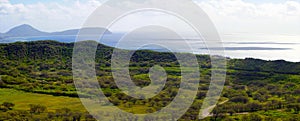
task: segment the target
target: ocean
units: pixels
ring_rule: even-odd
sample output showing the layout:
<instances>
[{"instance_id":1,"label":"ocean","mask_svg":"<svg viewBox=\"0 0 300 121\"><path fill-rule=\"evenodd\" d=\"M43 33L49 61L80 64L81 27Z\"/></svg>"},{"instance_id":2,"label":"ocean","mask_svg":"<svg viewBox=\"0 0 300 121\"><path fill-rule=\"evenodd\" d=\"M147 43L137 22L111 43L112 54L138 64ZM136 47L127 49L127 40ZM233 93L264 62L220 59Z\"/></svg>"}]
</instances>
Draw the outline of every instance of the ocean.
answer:
<instances>
[{"instance_id":1,"label":"ocean","mask_svg":"<svg viewBox=\"0 0 300 121\"><path fill-rule=\"evenodd\" d=\"M222 37L223 41L222 43L224 48L219 47L207 49L204 43L201 39L197 39L193 38L186 42L189 43L193 49L192 53L199 54L209 54L209 50L220 50L224 49L225 56L231 58L238 58L242 59L247 58L254 58L266 60L284 60L294 62L300 62L300 45L299 41L297 41L299 37L284 36L280 36L268 38L264 35L258 35L262 37L254 37L250 39L244 36L238 37L235 35L226 35ZM154 45L145 45L145 43L154 43L159 40L150 39L146 40L131 40L122 44L118 45L119 40L125 35L121 33L115 33L111 34L104 35L100 42L101 43L113 47L118 47L118 48L134 50L138 48L141 49L146 49L158 51L172 51L167 47L168 43L177 43L178 49L173 51L178 52L191 52L191 49L180 48L185 41L178 39L161 39L158 41L166 43L165 46ZM20 41L27 41L50 40L55 40L61 42L69 43L74 42L77 36L46 36L26 37L8 38L0 40L0 43L10 43ZM138 47L142 45L144 47Z\"/></svg>"}]
</instances>

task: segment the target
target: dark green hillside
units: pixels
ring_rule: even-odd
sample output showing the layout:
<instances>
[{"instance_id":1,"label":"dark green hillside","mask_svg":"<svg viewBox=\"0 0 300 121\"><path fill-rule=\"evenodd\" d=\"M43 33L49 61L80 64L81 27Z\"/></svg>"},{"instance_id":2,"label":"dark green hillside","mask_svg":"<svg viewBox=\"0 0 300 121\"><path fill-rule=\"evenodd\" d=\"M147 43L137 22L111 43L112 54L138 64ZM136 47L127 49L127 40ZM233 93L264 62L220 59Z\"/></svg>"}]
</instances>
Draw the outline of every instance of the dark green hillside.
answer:
<instances>
[{"instance_id":1,"label":"dark green hillside","mask_svg":"<svg viewBox=\"0 0 300 121\"><path fill-rule=\"evenodd\" d=\"M69 44L61 43L54 41L38 41L36 42L31 42L25 43L19 42L11 44L2 44L0 45L1 49L1 54L5 59L14 60L26 60L53 59L57 58L60 59L66 59L71 57L73 44Z\"/></svg>"},{"instance_id":2,"label":"dark green hillside","mask_svg":"<svg viewBox=\"0 0 300 121\"><path fill-rule=\"evenodd\" d=\"M295 63L283 61L267 61L255 59L228 59L226 84L219 104L214 110L212 115L204 120L239 120L243 121L262 120L270 121L277 120L297 121L299 119L300 99L300 63ZM47 101L52 95L58 99L65 98L79 105L78 96L73 82L72 71L72 54L74 43L61 43L54 41L38 41L36 42L20 42L8 44L0 44L0 88L16 94L36 95L41 101ZM143 100L135 99L126 95L120 91L114 82L111 72L110 59L114 48L99 44L96 54L96 74L103 91L110 101L120 108L133 113L150 113L159 110L169 104L176 95L180 84L181 74L180 66L174 54L143 50L135 52L131 60L129 69L131 77L138 86L144 87L150 84L148 72L153 65L159 64L165 69L168 75L166 86L161 93L151 99ZM36 99L30 103L16 97L10 97L10 94L2 92L0 96L6 97L11 100L0 99L0 120L6 120L21 117L25 115L27 118L21 120L32 120L36 119L45 120L72 120L77 112L85 116L78 119L84 120L84 117L90 117L81 106L72 107L70 104L61 110L62 106L54 106L47 103L44 105L30 105L32 108L36 108L40 110L28 110L30 104L40 102ZM211 67L209 55L197 55L201 71L201 75L197 98L187 113L180 120L196 120L201 106L210 82ZM10 102L15 102L16 110ZM81 94L89 98L88 94ZM57 104L62 104L57 99ZM55 112L59 116L53 116ZM28 108L23 106L28 104ZM47 108L51 110L41 110Z\"/></svg>"},{"instance_id":3,"label":"dark green hillside","mask_svg":"<svg viewBox=\"0 0 300 121\"><path fill-rule=\"evenodd\" d=\"M243 70L259 72L268 72L286 74L300 74L300 63L287 62L283 60L271 61L267 61L256 59L246 58L248 59L233 59L231 60L228 68L233 69L239 70Z\"/></svg>"}]
</instances>

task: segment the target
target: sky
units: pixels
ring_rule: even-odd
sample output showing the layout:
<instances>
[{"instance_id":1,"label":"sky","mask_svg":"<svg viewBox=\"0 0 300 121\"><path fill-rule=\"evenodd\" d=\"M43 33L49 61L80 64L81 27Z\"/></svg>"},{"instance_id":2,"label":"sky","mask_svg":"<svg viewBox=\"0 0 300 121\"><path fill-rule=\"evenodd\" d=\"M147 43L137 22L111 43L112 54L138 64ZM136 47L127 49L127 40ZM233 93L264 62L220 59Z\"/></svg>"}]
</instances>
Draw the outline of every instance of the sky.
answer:
<instances>
[{"instance_id":1,"label":"sky","mask_svg":"<svg viewBox=\"0 0 300 121\"><path fill-rule=\"evenodd\" d=\"M236 47L234 46L257 47L261 47L292 48L292 49L283 51L281 50L273 51L275 50L255 51L248 50L246 51L226 51L226 54L231 57L240 58L251 57L276 60L277 59L283 59L291 61L300 62L300 0L193 0L195 4L196 4L205 11L218 30L221 39L224 43L241 42L249 43L253 42L258 44L226 44L224 46ZM24 24L29 24L42 31L51 32L79 28L82 26L95 9L102 5L105 0L0 0L0 33L4 33L16 26ZM112 32L122 32L127 31L134 26L146 23L157 22L185 30L185 23L181 24L176 17L164 14L150 13L141 13L127 16L127 18L120 22L119 26L115 27L109 28ZM103 11L108 13L121 10L117 7L107 6L111 9L108 11ZM128 6L139 4L134 2L127 2ZM259 44L260 43L272 43L270 44ZM293 43L291 44L280 44L282 43ZM150 2L154 0L147 0Z\"/></svg>"},{"instance_id":2,"label":"sky","mask_svg":"<svg viewBox=\"0 0 300 121\"><path fill-rule=\"evenodd\" d=\"M197 4L208 14L216 26L220 34L226 39L227 35L231 35L239 33L243 34L248 33L260 35L262 34L273 35L284 35L295 36L300 35L300 0L192 0ZM23 24L29 24L43 31L49 32L67 30L65 29L79 28L93 11L102 4L106 0L0 0L0 33L3 33L16 26ZM140 21L148 15L138 15ZM118 31L126 31L125 27ZM136 23L137 21L132 20L131 23ZM136 3L127 3L131 5ZM298 39L297 37L293 39Z\"/></svg>"}]
</instances>

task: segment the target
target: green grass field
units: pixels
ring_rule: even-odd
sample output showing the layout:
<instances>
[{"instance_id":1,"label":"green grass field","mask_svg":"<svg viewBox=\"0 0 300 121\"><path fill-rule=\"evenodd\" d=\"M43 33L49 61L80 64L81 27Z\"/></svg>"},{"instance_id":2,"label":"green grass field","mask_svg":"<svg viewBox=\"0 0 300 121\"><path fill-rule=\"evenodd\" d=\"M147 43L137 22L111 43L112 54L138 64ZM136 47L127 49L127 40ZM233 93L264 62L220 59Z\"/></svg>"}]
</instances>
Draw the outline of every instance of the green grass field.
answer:
<instances>
[{"instance_id":1,"label":"green grass field","mask_svg":"<svg viewBox=\"0 0 300 121\"><path fill-rule=\"evenodd\" d=\"M48 111L54 111L58 109L67 108L71 109L75 111L85 111L85 109L84 107L78 98L73 98L61 96L56 96L41 94L37 94L24 92L11 89L0 89L0 103L7 102L11 102L15 104L14 110L29 110L29 104L40 104L46 106Z\"/></svg>"},{"instance_id":2,"label":"green grass field","mask_svg":"<svg viewBox=\"0 0 300 121\"><path fill-rule=\"evenodd\" d=\"M15 104L13 110L28 110L30 109L29 105L32 104L40 104L46 106L48 112L54 112L59 109L65 108L69 108L73 111L85 112L86 110L79 98L74 98L63 96L55 96L43 94L40 94L25 92L12 89L6 89L0 88L0 105L4 102L11 102ZM128 108L124 106L119 106L120 109L130 112L141 113L146 113L146 107L141 105L137 105L133 107L135 108ZM110 110L109 106L106 107Z\"/></svg>"}]
</instances>

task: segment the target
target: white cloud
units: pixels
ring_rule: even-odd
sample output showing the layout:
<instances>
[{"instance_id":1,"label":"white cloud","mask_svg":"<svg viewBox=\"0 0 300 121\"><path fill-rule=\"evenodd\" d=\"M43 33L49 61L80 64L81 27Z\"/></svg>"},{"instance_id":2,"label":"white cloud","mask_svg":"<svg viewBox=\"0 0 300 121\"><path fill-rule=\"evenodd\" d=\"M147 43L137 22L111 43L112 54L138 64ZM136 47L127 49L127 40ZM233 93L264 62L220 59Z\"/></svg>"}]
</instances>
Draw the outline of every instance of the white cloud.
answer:
<instances>
[{"instance_id":1,"label":"white cloud","mask_svg":"<svg viewBox=\"0 0 300 121\"><path fill-rule=\"evenodd\" d=\"M50 31L63 30L71 28L76 28L80 27L82 23L91 13L91 12L101 4L98 0L90 0L87 2L83 2L77 1L69 2L65 4L61 4L53 2L47 3L41 3L41 2L33 4L12 4L6 0L0 0L0 15L1 25L0 32L6 31L14 26L22 24L30 24L38 28L43 30Z\"/></svg>"},{"instance_id":2,"label":"white cloud","mask_svg":"<svg viewBox=\"0 0 300 121\"><path fill-rule=\"evenodd\" d=\"M231 17L249 17L249 18L253 17L257 18L258 17L264 18L269 17L278 17L276 18L299 16L300 14L300 3L295 1L288 1L281 3L265 3L257 4L241 1L243 0L209 0L211 1L207 1L197 2L200 6L210 14L212 14Z\"/></svg>"},{"instance_id":3,"label":"white cloud","mask_svg":"<svg viewBox=\"0 0 300 121\"><path fill-rule=\"evenodd\" d=\"M239 0L205 0L195 1L198 5L206 11L216 25L218 29L222 34L242 33L265 33L278 34L276 33L285 34L300 34L300 2L293 1L289 1L273 3L252 3ZM0 0L0 32L6 31L12 27L20 24L27 23L32 25L42 30L51 31L61 30L80 27L87 18L101 3L99 0L89 0L84 2L79 0L75 1L66 0L62 3L48 2L48 3L20 4L12 4L7 0ZM138 4L129 2L128 5L133 5ZM138 16L143 20L143 16ZM117 9L112 8L112 11Z\"/></svg>"},{"instance_id":4,"label":"white cloud","mask_svg":"<svg viewBox=\"0 0 300 121\"><path fill-rule=\"evenodd\" d=\"M8 3L10 1L8 0L0 0L0 3Z\"/></svg>"},{"instance_id":5,"label":"white cloud","mask_svg":"<svg viewBox=\"0 0 300 121\"><path fill-rule=\"evenodd\" d=\"M300 34L300 3L295 1L287 1L279 3L251 3L240 0L211 0L209 1L201 1L197 2L200 6L200 7L204 9L212 19L215 23L220 32L224 33L245 32L252 33L281 34Z\"/></svg>"}]
</instances>

